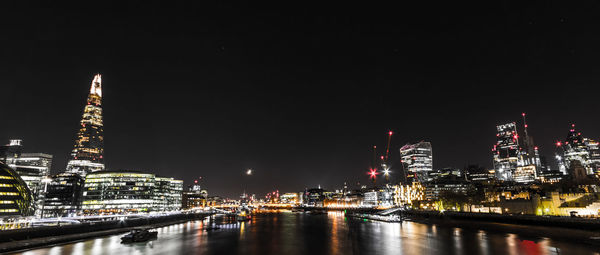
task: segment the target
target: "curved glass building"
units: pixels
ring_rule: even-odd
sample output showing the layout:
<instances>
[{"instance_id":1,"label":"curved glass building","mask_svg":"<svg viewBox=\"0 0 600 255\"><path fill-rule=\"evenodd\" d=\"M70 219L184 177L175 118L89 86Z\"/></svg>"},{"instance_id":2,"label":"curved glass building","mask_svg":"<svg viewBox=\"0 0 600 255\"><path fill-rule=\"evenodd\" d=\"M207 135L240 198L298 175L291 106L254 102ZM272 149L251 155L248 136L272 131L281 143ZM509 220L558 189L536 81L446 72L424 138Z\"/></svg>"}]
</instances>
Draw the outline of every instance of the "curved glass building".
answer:
<instances>
[{"instance_id":1,"label":"curved glass building","mask_svg":"<svg viewBox=\"0 0 600 255\"><path fill-rule=\"evenodd\" d=\"M0 163L0 216L28 216L33 213L32 206L32 195L26 184L15 171L3 163Z\"/></svg>"}]
</instances>

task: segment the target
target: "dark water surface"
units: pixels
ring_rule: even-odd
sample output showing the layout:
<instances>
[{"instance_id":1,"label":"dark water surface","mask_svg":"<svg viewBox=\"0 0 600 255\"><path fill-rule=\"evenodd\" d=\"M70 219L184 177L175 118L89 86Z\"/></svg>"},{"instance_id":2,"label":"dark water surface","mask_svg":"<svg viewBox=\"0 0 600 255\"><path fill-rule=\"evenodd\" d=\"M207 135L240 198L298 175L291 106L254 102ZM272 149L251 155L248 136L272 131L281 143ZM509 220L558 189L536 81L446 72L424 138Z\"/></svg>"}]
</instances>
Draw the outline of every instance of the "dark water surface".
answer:
<instances>
[{"instance_id":1,"label":"dark water surface","mask_svg":"<svg viewBox=\"0 0 600 255\"><path fill-rule=\"evenodd\" d=\"M598 254L594 247L552 240L545 238L534 240L521 239L518 235L509 233L491 233L479 230L468 230L412 222L396 223L372 222L345 218L343 214L338 212L330 212L324 215L312 215L284 212L255 215L251 221L240 223L219 217L209 220L191 222L159 228L158 239L147 243L133 244L120 244L121 235L117 235L27 251L19 254L31 255L46 254L104 254L117 255L140 254L281 254L285 255L304 254L474 254ZM207 231L202 229L214 224L220 225L222 229Z\"/></svg>"}]
</instances>

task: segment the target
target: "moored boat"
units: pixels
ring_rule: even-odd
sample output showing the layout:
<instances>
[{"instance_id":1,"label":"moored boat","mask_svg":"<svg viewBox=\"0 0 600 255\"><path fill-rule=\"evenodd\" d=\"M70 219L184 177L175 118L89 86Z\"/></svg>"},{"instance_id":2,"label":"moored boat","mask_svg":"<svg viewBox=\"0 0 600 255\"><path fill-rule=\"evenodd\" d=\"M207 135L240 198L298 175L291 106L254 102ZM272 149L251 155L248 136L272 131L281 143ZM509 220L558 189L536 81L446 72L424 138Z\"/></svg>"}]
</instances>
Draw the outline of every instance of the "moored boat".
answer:
<instances>
[{"instance_id":1,"label":"moored boat","mask_svg":"<svg viewBox=\"0 0 600 255\"><path fill-rule=\"evenodd\" d=\"M121 239L123 243L142 242L148 241L152 239L156 239L157 237L158 232L156 231L150 231L147 229L133 229L129 233L122 237L121 238Z\"/></svg>"}]
</instances>

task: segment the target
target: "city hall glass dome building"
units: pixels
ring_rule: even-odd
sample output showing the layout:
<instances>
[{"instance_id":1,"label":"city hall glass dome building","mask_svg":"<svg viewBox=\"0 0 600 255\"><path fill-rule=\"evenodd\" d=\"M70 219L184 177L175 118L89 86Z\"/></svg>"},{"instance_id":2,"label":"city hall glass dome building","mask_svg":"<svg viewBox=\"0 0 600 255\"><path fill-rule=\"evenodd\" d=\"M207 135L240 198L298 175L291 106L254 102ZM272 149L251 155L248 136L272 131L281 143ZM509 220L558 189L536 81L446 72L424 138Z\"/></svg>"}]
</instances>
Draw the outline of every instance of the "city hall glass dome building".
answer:
<instances>
[{"instance_id":1,"label":"city hall glass dome building","mask_svg":"<svg viewBox=\"0 0 600 255\"><path fill-rule=\"evenodd\" d=\"M16 172L16 171L9 167L5 164L0 162L0 216L28 216L32 214L32 195L26 184Z\"/></svg>"}]
</instances>

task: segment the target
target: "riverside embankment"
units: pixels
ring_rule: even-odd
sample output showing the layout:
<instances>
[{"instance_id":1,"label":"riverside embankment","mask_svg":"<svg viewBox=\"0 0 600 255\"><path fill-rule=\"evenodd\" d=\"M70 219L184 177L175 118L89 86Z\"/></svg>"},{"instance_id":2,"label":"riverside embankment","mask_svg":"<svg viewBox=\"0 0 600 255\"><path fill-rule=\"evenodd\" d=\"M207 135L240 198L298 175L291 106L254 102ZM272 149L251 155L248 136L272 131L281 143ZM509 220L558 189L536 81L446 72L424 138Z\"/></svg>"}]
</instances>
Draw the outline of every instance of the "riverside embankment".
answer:
<instances>
[{"instance_id":1,"label":"riverside embankment","mask_svg":"<svg viewBox=\"0 0 600 255\"><path fill-rule=\"evenodd\" d=\"M212 214L210 213L190 213L188 214L177 214L161 216L132 218L120 220L99 221L57 226L49 226L12 230L0 231L0 253L34 248L37 247L70 242L91 238L116 234L127 232L136 227L146 227L153 228L180 223L192 220L200 220Z\"/></svg>"},{"instance_id":2,"label":"riverside embankment","mask_svg":"<svg viewBox=\"0 0 600 255\"><path fill-rule=\"evenodd\" d=\"M438 221L443 220L456 220L467 221L490 222L521 225L540 226L578 229L581 230L596 231L600 230L600 220L598 219L571 217L533 216L535 215L516 215L494 214L480 213L458 212L445 212L429 211L407 210L398 212L404 217L408 217L412 220L418 221L423 220L434 220Z\"/></svg>"}]
</instances>

